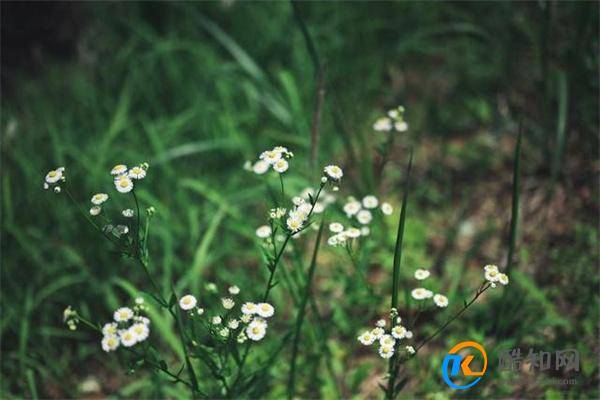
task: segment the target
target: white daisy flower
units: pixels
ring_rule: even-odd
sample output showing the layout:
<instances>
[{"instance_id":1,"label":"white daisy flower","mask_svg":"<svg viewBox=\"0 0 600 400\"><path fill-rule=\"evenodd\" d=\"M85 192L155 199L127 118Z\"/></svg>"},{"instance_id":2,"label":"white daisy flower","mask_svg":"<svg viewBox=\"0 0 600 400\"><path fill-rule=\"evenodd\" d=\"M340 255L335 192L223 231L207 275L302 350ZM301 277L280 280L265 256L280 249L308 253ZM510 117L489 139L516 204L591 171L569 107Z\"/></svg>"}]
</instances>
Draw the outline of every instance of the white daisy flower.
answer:
<instances>
[{"instance_id":1,"label":"white daisy flower","mask_svg":"<svg viewBox=\"0 0 600 400\"><path fill-rule=\"evenodd\" d=\"M364 331L358 338L358 340L361 344L366 345L372 345L376 339L375 338L372 334L372 333L368 331Z\"/></svg>"},{"instance_id":2,"label":"white daisy flower","mask_svg":"<svg viewBox=\"0 0 600 400\"><path fill-rule=\"evenodd\" d=\"M328 237L327 244L330 246L337 246L339 244L338 235L335 235L329 238Z\"/></svg>"},{"instance_id":3,"label":"white daisy flower","mask_svg":"<svg viewBox=\"0 0 600 400\"><path fill-rule=\"evenodd\" d=\"M498 272L499 270L497 266L495 265L488 265L484 266L484 271L494 271Z\"/></svg>"},{"instance_id":4,"label":"white daisy flower","mask_svg":"<svg viewBox=\"0 0 600 400\"><path fill-rule=\"evenodd\" d=\"M295 232L299 231L302 227L303 223L303 219L298 217L289 217L286 222L286 224L288 228L291 232Z\"/></svg>"},{"instance_id":5,"label":"white daisy flower","mask_svg":"<svg viewBox=\"0 0 600 400\"><path fill-rule=\"evenodd\" d=\"M435 294L433 297L433 300L437 307L444 308L448 306L449 302L447 297L443 295L439 294Z\"/></svg>"},{"instance_id":6,"label":"white daisy flower","mask_svg":"<svg viewBox=\"0 0 600 400\"><path fill-rule=\"evenodd\" d=\"M219 335L223 337L227 337L229 334L229 329L226 327L223 328L219 331Z\"/></svg>"},{"instance_id":7,"label":"white daisy flower","mask_svg":"<svg viewBox=\"0 0 600 400\"><path fill-rule=\"evenodd\" d=\"M397 325L393 327L391 331L391 335L395 338L399 340L404 338L407 331L406 328L401 325Z\"/></svg>"},{"instance_id":8,"label":"white daisy flower","mask_svg":"<svg viewBox=\"0 0 600 400\"><path fill-rule=\"evenodd\" d=\"M222 298L221 301L224 308L228 310L232 309L235 305L235 302L230 298Z\"/></svg>"},{"instance_id":9,"label":"white daisy flower","mask_svg":"<svg viewBox=\"0 0 600 400\"><path fill-rule=\"evenodd\" d=\"M115 229L116 232L119 236L127 234L129 232L129 228L125 225L117 225Z\"/></svg>"},{"instance_id":10,"label":"white daisy flower","mask_svg":"<svg viewBox=\"0 0 600 400\"><path fill-rule=\"evenodd\" d=\"M384 334L379 338L379 342L382 347L392 347L394 346L396 342L395 338L391 335L387 334Z\"/></svg>"},{"instance_id":11,"label":"white daisy flower","mask_svg":"<svg viewBox=\"0 0 600 400\"><path fill-rule=\"evenodd\" d=\"M262 160L258 160L252 167L252 171L256 174L261 175L267 172L269 168L270 164Z\"/></svg>"},{"instance_id":12,"label":"white daisy flower","mask_svg":"<svg viewBox=\"0 0 600 400\"><path fill-rule=\"evenodd\" d=\"M240 319L242 322L247 324L248 323L252 320L252 314L243 314L240 318Z\"/></svg>"},{"instance_id":13,"label":"white daisy flower","mask_svg":"<svg viewBox=\"0 0 600 400\"><path fill-rule=\"evenodd\" d=\"M130 329L129 329L122 331L120 334L120 341L122 345L126 347L130 347L136 344L137 342L137 337L134 332Z\"/></svg>"},{"instance_id":14,"label":"white daisy flower","mask_svg":"<svg viewBox=\"0 0 600 400\"><path fill-rule=\"evenodd\" d=\"M64 168L57 168L59 169L49 171L45 177L45 179L46 183L51 184L55 183L62 179L63 178L63 174Z\"/></svg>"},{"instance_id":15,"label":"white daisy flower","mask_svg":"<svg viewBox=\"0 0 600 400\"><path fill-rule=\"evenodd\" d=\"M350 201L344 205L343 210L346 214L349 218L350 217L358 213L361 209L361 203L357 201Z\"/></svg>"},{"instance_id":16,"label":"white daisy flower","mask_svg":"<svg viewBox=\"0 0 600 400\"><path fill-rule=\"evenodd\" d=\"M386 117L382 117L382 118L377 119L373 125L373 129L378 132L389 131L392 129L392 123L391 119Z\"/></svg>"},{"instance_id":17,"label":"white daisy flower","mask_svg":"<svg viewBox=\"0 0 600 400\"><path fill-rule=\"evenodd\" d=\"M47 182L44 182L43 187L45 190L49 189L49 186Z\"/></svg>"},{"instance_id":18,"label":"white daisy flower","mask_svg":"<svg viewBox=\"0 0 600 400\"><path fill-rule=\"evenodd\" d=\"M324 172L331 180L335 181L339 181L343 176L343 172L341 168L339 166L335 165L329 165L324 168Z\"/></svg>"},{"instance_id":19,"label":"white daisy flower","mask_svg":"<svg viewBox=\"0 0 600 400\"><path fill-rule=\"evenodd\" d=\"M364 197L362 201L362 205L366 208L371 209L377 208L379 204L377 197L376 197L372 195L369 195Z\"/></svg>"},{"instance_id":20,"label":"white daisy flower","mask_svg":"<svg viewBox=\"0 0 600 400\"><path fill-rule=\"evenodd\" d=\"M389 203L385 202L381 204L381 210L384 215L391 215L393 212L393 206Z\"/></svg>"},{"instance_id":21,"label":"white daisy flower","mask_svg":"<svg viewBox=\"0 0 600 400\"><path fill-rule=\"evenodd\" d=\"M256 236L262 239L264 239L270 237L272 233L271 227L267 225L263 225L256 229Z\"/></svg>"},{"instance_id":22,"label":"white daisy flower","mask_svg":"<svg viewBox=\"0 0 600 400\"><path fill-rule=\"evenodd\" d=\"M256 314L258 311L258 307L255 303L249 302L247 302L243 304L241 308L242 313L245 314L249 315Z\"/></svg>"},{"instance_id":23,"label":"white daisy flower","mask_svg":"<svg viewBox=\"0 0 600 400\"><path fill-rule=\"evenodd\" d=\"M325 205L324 204L320 202L317 202L314 204L313 213L317 214L321 214L325 209Z\"/></svg>"},{"instance_id":24,"label":"white daisy flower","mask_svg":"<svg viewBox=\"0 0 600 400\"><path fill-rule=\"evenodd\" d=\"M386 321L383 319L381 319L376 322L376 326L379 327L384 328L386 325Z\"/></svg>"},{"instance_id":25,"label":"white daisy flower","mask_svg":"<svg viewBox=\"0 0 600 400\"><path fill-rule=\"evenodd\" d=\"M296 215L297 215L304 219L310 214L312 206L308 203L303 203L296 207Z\"/></svg>"},{"instance_id":26,"label":"white daisy flower","mask_svg":"<svg viewBox=\"0 0 600 400\"><path fill-rule=\"evenodd\" d=\"M197 303L197 299L192 295L191 294L187 294L180 298L179 303L180 308L187 311L192 309L196 307Z\"/></svg>"},{"instance_id":27,"label":"white daisy flower","mask_svg":"<svg viewBox=\"0 0 600 400\"><path fill-rule=\"evenodd\" d=\"M144 303L144 299L141 297L136 297L135 299L135 303L138 305L140 305Z\"/></svg>"},{"instance_id":28,"label":"white daisy flower","mask_svg":"<svg viewBox=\"0 0 600 400\"><path fill-rule=\"evenodd\" d=\"M296 206L298 206L304 203L305 203L305 199L302 197L298 196L294 196L292 199L292 203Z\"/></svg>"},{"instance_id":29,"label":"white daisy flower","mask_svg":"<svg viewBox=\"0 0 600 400\"><path fill-rule=\"evenodd\" d=\"M102 349L106 352L114 351L118 348L120 343L119 338L117 335L113 334L108 334L110 335L104 335L101 342Z\"/></svg>"},{"instance_id":30,"label":"white daisy flower","mask_svg":"<svg viewBox=\"0 0 600 400\"><path fill-rule=\"evenodd\" d=\"M372 330L371 329L371 334L377 339L378 339L384 335L385 333L384 329L380 327L377 327Z\"/></svg>"},{"instance_id":31,"label":"white daisy flower","mask_svg":"<svg viewBox=\"0 0 600 400\"><path fill-rule=\"evenodd\" d=\"M399 121L394 124L394 128L399 132L405 132L407 129L408 131L408 124L404 121Z\"/></svg>"},{"instance_id":32,"label":"white daisy flower","mask_svg":"<svg viewBox=\"0 0 600 400\"><path fill-rule=\"evenodd\" d=\"M365 226L363 228L362 226L360 230L361 232L361 236L368 236L370 233L370 228L369 228Z\"/></svg>"},{"instance_id":33,"label":"white daisy flower","mask_svg":"<svg viewBox=\"0 0 600 400\"><path fill-rule=\"evenodd\" d=\"M118 331L118 327L117 323L113 322L109 322L111 323L107 323L102 327L102 331L103 335L107 336L108 335L116 335Z\"/></svg>"},{"instance_id":34,"label":"white daisy flower","mask_svg":"<svg viewBox=\"0 0 600 400\"><path fill-rule=\"evenodd\" d=\"M234 285L228 288L228 292L233 295L236 295L240 293L240 288L238 286Z\"/></svg>"},{"instance_id":35,"label":"white daisy flower","mask_svg":"<svg viewBox=\"0 0 600 400\"><path fill-rule=\"evenodd\" d=\"M219 316L214 316L213 318L212 316L211 322L215 325L220 325L222 322L222 318Z\"/></svg>"},{"instance_id":36,"label":"white daisy flower","mask_svg":"<svg viewBox=\"0 0 600 400\"><path fill-rule=\"evenodd\" d=\"M135 318L134 316L134 321L148 325L150 325L150 320L146 317L140 316L136 316Z\"/></svg>"},{"instance_id":37,"label":"white daisy flower","mask_svg":"<svg viewBox=\"0 0 600 400\"><path fill-rule=\"evenodd\" d=\"M378 351L380 356L385 359L388 359L392 357L394 353L394 348L392 347L384 346L380 346Z\"/></svg>"},{"instance_id":38,"label":"white daisy flower","mask_svg":"<svg viewBox=\"0 0 600 400\"><path fill-rule=\"evenodd\" d=\"M433 292L427 289L423 288L417 288L412 290L411 295L414 299L418 300L422 300L430 298L433 296Z\"/></svg>"},{"instance_id":39,"label":"white daisy flower","mask_svg":"<svg viewBox=\"0 0 600 400\"><path fill-rule=\"evenodd\" d=\"M273 163L273 168L276 172L281 173L283 173L288 170L289 166L289 164L286 160L282 159L280 159Z\"/></svg>"},{"instance_id":40,"label":"white daisy flower","mask_svg":"<svg viewBox=\"0 0 600 400\"><path fill-rule=\"evenodd\" d=\"M137 342L141 342L147 339L149 335L149 329L147 324L141 323L137 323L132 325L130 329L132 333L136 336L136 340Z\"/></svg>"},{"instance_id":41,"label":"white daisy flower","mask_svg":"<svg viewBox=\"0 0 600 400\"><path fill-rule=\"evenodd\" d=\"M360 223L364 225L369 224L372 220L372 215L370 211L366 210L362 210L357 213L356 217L359 223Z\"/></svg>"},{"instance_id":42,"label":"white daisy flower","mask_svg":"<svg viewBox=\"0 0 600 400\"><path fill-rule=\"evenodd\" d=\"M338 233L342 232L344 230L344 226L340 223L336 222L329 224L329 229L331 232Z\"/></svg>"},{"instance_id":43,"label":"white daisy flower","mask_svg":"<svg viewBox=\"0 0 600 400\"><path fill-rule=\"evenodd\" d=\"M430 271L423 269L418 269L415 271L414 278L418 280L422 280L427 279L430 275Z\"/></svg>"},{"instance_id":44,"label":"white daisy flower","mask_svg":"<svg viewBox=\"0 0 600 400\"><path fill-rule=\"evenodd\" d=\"M247 339L247 337L244 332L240 332L237 337L236 341L241 344L245 342Z\"/></svg>"},{"instance_id":45,"label":"white daisy flower","mask_svg":"<svg viewBox=\"0 0 600 400\"><path fill-rule=\"evenodd\" d=\"M115 180L115 186L117 190L121 193L126 193L130 192L133 188L133 183L131 179L125 176L123 176Z\"/></svg>"},{"instance_id":46,"label":"white daisy flower","mask_svg":"<svg viewBox=\"0 0 600 400\"><path fill-rule=\"evenodd\" d=\"M127 166L125 165L120 164L115 166L114 166L111 171L111 175L116 176L122 175L126 173L127 171Z\"/></svg>"},{"instance_id":47,"label":"white daisy flower","mask_svg":"<svg viewBox=\"0 0 600 400\"><path fill-rule=\"evenodd\" d=\"M270 215L269 213L270 218L275 219L276 219L280 218L286 214L287 210L284 208L276 208L270 210Z\"/></svg>"},{"instance_id":48,"label":"white daisy flower","mask_svg":"<svg viewBox=\"0 0 600 400\"><path fill-rule=\"evenodd\" d=\"M91 202L96 205L100 205L106 201L107 201L109 197L107 194L103 193L98 193L91 197Z\"/></svg>"},{"instance_id":49,"label":"white daisy flower","mask_svg":"<svg viewBox=\"0 0 600 400\"><path fill-rule=\"evenodd\" d=\"M122 215L127 218L130 218L134 216L134 211L131 209L126 209L122 211Z\"/></svg>"},{"instance_id":50,"label":"white daisy flower","mask_svg":"<svg viewBox=\"0 0 600 400\"><path fill-rule=\"evenodd\" d=\"M357 238L361 236L361 232L360 229L352 227L351 227L344 231L344 235L350 238Z\"/></svg>"},{"instance_id":51,"label":"white daisy flower","mask_svg":"<svg viewBox=\"0 0 600 400\"><path fill-rule=\"evenodd\" d=\"M239 321L237 319L233 319L229 321L228 324L227 324L230 329L237 329L239 326Z\"/></svg>"},{"instance_id":52,"label":"white daisy flower","mask_svg":"<svg viewBox=\"0 0 600 400\"><path fill-rule=\"evenodd\" d=\"M413 346L406 346L405 348L408 353L411 354L415 354L416 351L415 350Z\"/></svg>"},{"instance_id":53,"label":"white daisy flower","mask_svg":"<svg viewBox=\"0 0 600 400\"><path fill-rule=\"evenodd\" d=\"M130 308L126 307L121 307L115 311L113 316L115 321L118 322L124 322L130 320L134 315L133 311Z\"/></svg>"},{"instance_id":54,"label":"white daisy flower","mask_svg":"<svg viewBox=\"0 0 600 400\"><path fill-rule=\"evenodd\" d=\"M414 336L413 335L412 331L408 330L407 329L405 333L405 337L406 339L410 339Z\"/></svg>"},{"instance_id":55,"label":"white daisy flower","mask_svg":"<svg viewBox=\"0 0 600 400\"><path fill-rule=\"evenodd\" d=\"M136 166L132 168L131 168L128 173L128 177L132 179L143 179L146 175L146 170L140 167L140 166Z\"/></svg>"},{"instance_id":56,"label":"white daisy flower","mask_svg":"<svg viewBox=\"0 0 600 400\"><path fill-rule=\"evenodd\" d=\"M90 215L95 216L99 215L101 211L101 207L99 206L92 206L89 211Z\"/></svg>"},{"instance_id":57,"label":"white daisy flower","mask_svg":"<svg viewBox=\"0 0 600 400\"><path fill-rule=\"evenodd\" d=\"M486 271L484 275L486 280L493 283L499 281L500 275L499 271L494 269L490 269Z\"/></svg>"},{"instance_id":58,"label":"white daisy flower","mask_svg":"<svg viewBox=\"0 0 600 400\"><path fill-rule=\"evenodd\" d=\"M275 309L274 311L274 307L271 304L267 303L260 303L256 306L258 307L257 314L262 317L265 318L269 318L274 315Z\"/></svg>"},{"instance_id":59,"label":"white daisy flower","mask_svg":"<svg viewBox=\"0 0 600 400\"><path fill-rule=\"evenodd\" d=\"M265 151L259 156L260 160L261 160L271 165L273 165L279 160L282 158L282 153L274 150L269 150L271 151Z\"/></svg>"},{"instance_id":60,"label":"white daisy flower","mask_svg":"<svg viewBox=\"0 0 600 400\"><path fill-rule=\"evenodd\" d=\"M321 183L326 183L328 181L327 177L323 176L322 178L321 176Z\"/></svg>"},{"instance_id":61,"label":"white daisy flower","mask_svg":"<svg viewBox=\"0 0 600 400\"><path fill-rule=\"evenodd\" d=\"M205 310L202 308L197 308L196 311L198 316L200 316L204 314Z\"/></svg>"},{"instance_id":62,"label":"white daisy flower","mask_svg":"<svg viewBox=\"0 0 600 400\"><path fill-rule=\"evenodd\" d=\"M57 170L52 170L46 174L46 179L45 177L46 183L55 183L59 181L62 177L62 172L61 172Z\"/></svg>"},{"instance_id":63,"label":"white daisy flower","mask_svg":"<svg viewBox=\"0 0 600 400\"><path fill-rule=\"evenodd\" d=\"M246 334L248 338L254 341L260 341L265 336L266 332L267 325L265 323L255 320L250 323L246 329Z\"/></svg>"},{"instance_id":64,"label":"white daisy flower","mask_svg":"<svg viewBox=\"0 0 600 400\"><path fill-rule=\"evenodd\" d=\"M507 285L509 283L509 279L507 275L502 273L500 273L498 278L498 282L503 285Z\"/></svg>"}]
</instances>

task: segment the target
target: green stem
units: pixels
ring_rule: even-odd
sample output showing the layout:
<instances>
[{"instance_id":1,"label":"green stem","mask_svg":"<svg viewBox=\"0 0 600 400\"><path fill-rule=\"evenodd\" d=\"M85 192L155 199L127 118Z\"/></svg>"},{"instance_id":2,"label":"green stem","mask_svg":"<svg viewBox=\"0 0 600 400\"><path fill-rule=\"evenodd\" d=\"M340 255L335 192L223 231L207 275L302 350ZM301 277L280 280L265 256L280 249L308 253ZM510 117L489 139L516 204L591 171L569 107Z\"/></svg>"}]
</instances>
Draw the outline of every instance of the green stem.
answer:
<instances>
[{"instance_id":1,"label":"green stem","mask_svg":"<svg viewBox=\"0 0 600 400\"><path fill-rule=\"evenodd\" d=\"M492 285L484 281L477 290L473 298L467 303L454 315L449 319L437 330L432 334L422 341L420 343L415 349L415 354L427 343L433 339L439 334L443 331L452 323L462 315L490 286Z\"/></svg>"},{"instance_id":2,"label":"green stem","mask_svg":"<svg viewBox=\"0 0 600 400\"><path fill-rule=\"evenodd\" d=\"M186 365L191 383L191 387L192 395L195 399L197 393L199 393L199 389L198 384L197 377L190 359L187 347L185 342L185 338L182 321L181 320L181 313L178 307L175 306L177 311L173 311L173 307L169 306L168 310L174 319L176 323L178 333L182 347L183 352ZM175 291L174 285L172 285L173 296L175 297L175 303L177 304L179 300Z\"/></svg>"},{"instance_id":3,"label":"green stem","mask_svg":"<svg viewBox=\"0 0 600 400\"><path fill-rule=\"evenodd\" d=\"M298 311L295 328L292 351L290 370L288 382L288 398L291 399L294 397L295 389L295 379L296 363L301 332L301 328L304 320L307 305L311 290L311 285L316 267L316 262L320 243L324 224L324 219L322 219L315 244L311 262L306 280L305 290L299 306Z\"/></svg>"}]
</instances>

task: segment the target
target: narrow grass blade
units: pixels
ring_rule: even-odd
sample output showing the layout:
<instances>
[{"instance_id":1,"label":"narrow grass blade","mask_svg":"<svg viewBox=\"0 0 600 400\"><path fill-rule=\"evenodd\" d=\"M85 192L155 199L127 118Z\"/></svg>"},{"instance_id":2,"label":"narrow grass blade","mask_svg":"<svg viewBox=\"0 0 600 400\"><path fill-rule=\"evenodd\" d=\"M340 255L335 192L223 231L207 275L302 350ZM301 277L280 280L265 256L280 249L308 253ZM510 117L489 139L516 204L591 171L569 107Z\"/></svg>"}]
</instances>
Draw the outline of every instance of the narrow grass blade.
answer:
<instances>
[{"instance_id":1,"label":"narrow grass blade","mask_svg":"<svg viewBox=\"0 0 600 400\"><path fill-rule=\"evenodd\" d=\"M410 182L410 177L412 166L413 153L411 151L404 187L403 201L401 209L394 254L393 265L393 281L391 301L391 308L398 308L398 301L399 281L402 252L402 246L404 231L408 198Z\"/></svg>"}]
</instances>

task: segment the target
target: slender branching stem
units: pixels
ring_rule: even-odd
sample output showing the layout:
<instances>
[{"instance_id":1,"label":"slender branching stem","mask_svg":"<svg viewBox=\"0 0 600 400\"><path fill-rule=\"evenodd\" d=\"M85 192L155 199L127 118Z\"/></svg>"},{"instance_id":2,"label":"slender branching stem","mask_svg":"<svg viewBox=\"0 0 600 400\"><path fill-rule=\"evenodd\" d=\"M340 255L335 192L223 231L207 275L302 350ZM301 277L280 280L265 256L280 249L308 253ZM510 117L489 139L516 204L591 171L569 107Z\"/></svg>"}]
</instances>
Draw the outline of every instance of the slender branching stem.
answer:
<instances>
[{"instance_id":1,"label":"slender branching stem","mask_svg":"<svg viewBox=\"0 0 600 400\"><path fill-rule=\"evenodd\" d=\"M432 334L426 338L421 341L415 349L416 353L426 344L433 339L447 328L451 324L461 316L490 286L491 288L491 283L483 282L476 291L474 296L469 302L465 303L461 309L450 318L439 328Z\"/></svg>"}]
</instances>

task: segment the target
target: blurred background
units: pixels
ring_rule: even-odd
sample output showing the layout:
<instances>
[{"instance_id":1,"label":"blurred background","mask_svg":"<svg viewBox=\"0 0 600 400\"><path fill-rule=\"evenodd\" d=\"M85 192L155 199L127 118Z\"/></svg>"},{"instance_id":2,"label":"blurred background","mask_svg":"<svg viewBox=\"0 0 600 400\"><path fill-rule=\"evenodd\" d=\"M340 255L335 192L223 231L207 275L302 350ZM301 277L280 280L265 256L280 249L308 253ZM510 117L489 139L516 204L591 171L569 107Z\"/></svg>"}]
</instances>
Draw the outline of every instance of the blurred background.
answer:
<instances>
[{"instance_id":1,"label":"blurred background","mask_svg":"<svg viewBox=\"0 0 600 400\"><path fill-rule=\"evenodd\" d=\"M491 355L490 376L465 396L496 398L598 398L598 287L598 208L599 34L597 2L300 2L295 11L289 2L245 2L229 1L193 3L2 2L1 75L2 203L1 398L180 397L144 370L129 375L116 356L102 354L96 335L83 329L70 333L62 323L62 310L69 304L94 321L104 321L115 307L130 300L144 284L144 274L95 237L65 198L42 190L45 172L64 165L77 198L85 205L92 193L108 189L107 172L116 163L150 162L149 176L139 194L144 204L156 206L157 216L150 240L156 275L166 289L174 279L180 288L215 282L221 287L235 283L248 293L259 290L266 277L253 232L265 220L264 183L241 168L264 149L283 144L295 152L293 185L299 189L318 179L319 171L310 169L310 128L317 88L315 61L323 65L325 95L317 166L336 160L346 171L341 196L374 193L391 201L399 210L403 174L409 143L415 147L414 180L406 229L404 266L432 268L457 305L478 282L481 266L490 262L505 265L510 218L513 157L519 123L523 128L521 215L509 299L496 293L487 297L407 367L403 397L440 399L463 396L450 391L438 374L442 357L453 344L469 338L483 342ZM393 217L366 258L373 296L338 286L339 275L351 285L352 273L334 269L335 253L325 254L316 276L316 298L326 319L329 341L328 374L319 373L324 367L318 350L304 344L299 397L376 397L386 364L355 342L358 330L386 312L396 222ZM581 371L501 372L495 367L496 351L515 347L548 351L578 349L581 359ZM386 141L372 130L373 121L398 104L404 104L410 132L397 138L383 174L376 173L380 160L375 149ZM266 389L270 397L281 397L287 369L284 355ZM168 327L154 335L169 353L172 339ZM283 307L287 295L280 290L275 297L283 319L295 315ZM494 321L501 310L506 320L499 331ZM313 50L304 39L303 26L312 37ZM575 379L567 386L554 379Z\"/></svg>"}]
</instances>

